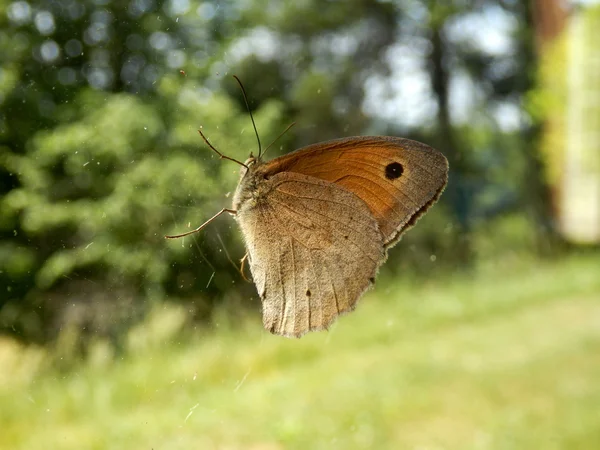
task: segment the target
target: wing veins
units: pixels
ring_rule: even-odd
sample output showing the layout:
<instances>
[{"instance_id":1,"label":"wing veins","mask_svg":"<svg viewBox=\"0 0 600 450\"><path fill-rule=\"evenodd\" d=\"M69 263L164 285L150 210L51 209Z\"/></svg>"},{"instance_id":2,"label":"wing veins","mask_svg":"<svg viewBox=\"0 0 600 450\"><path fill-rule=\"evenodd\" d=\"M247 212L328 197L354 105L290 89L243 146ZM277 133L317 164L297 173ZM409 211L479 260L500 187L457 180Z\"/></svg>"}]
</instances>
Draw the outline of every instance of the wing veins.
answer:
<instances>
[{"instance_id":1,"label":"wing veins","mask_svg":"<svg viewBox=\"0 0 600 450\"><path fill-rule=\"evenodd\" d=\"M282 330L286 318L285 313L287 305L286 297L285 292L285 286L283 282L282 272L281 257L282 252L279 252L277 259L279 281L281 288L280 294L282 298L283 305L278 323L278 330ZM259 212L263 218L263 223L269 223L265 219L265 212L264 208L259 208ZM266 286L265 289L266 292Z\"/></svg>"},{"instance_id":2,"label":"wing veins","mask_svg":"<svg viewBox=\"0 0 600 450\"><path fill-rule=\"evenodd\" d=\"M323 291L321 288L319 280L316 272L311 250L309 248L308 252L308 256L317 288L317 294L318 295L314 296L319 298L321 312L320 310L321 319L321 323L323 319ZM312 328L312 317L310 305L311 298L308 299L309 307L309 328L313 329Z\"/></svg>"},{"instance_id":3,"label":"wing veins","mask_svg":"<svg viewBox=\"0 0 600 450\"><path fill-rule=\"evenodd\" d=\"M352 227L344 222L337 218L328 216L313 209L305 205L304 204L304 208L321 216L327 219L343 225L355 232L360 233L361 231L360 229ZM289 204L276 199L272 199L272 201L279 204L284 206L288 209L296 214L301 215L301 213L293 209ZM339 204L346 207L348 205ZM361 212L354 209L355 212ZM376 229L378 227L370 227ZM306 229L311 229L309 228L305 226Z\"/></svg>"},{"instance_id":4,"label":"wing veins","mask_svg":"<svg viewBox=\"0 0 600 450\"><path fill-rule=\"evenodd\" d=\"M278 190L278 193L294 198L298 198L310 200L315 200L315 197L303 196L294 194L286 193L288 192ZM343 203L330 200L316 199L324 202L329 202L338 205L342 206L347 207L347 205ZM327 216L323 216L329 219L335 221L339 223L343 223L336 219ZM355 209L354 211L358 212L361 216L369 218L370 216L363 214L359 211ZM349 192L355 196L362 201L357 195L352 192ZM311 211L315 211L307 207L305 208ZM351 228L355 231L360 231L353 228Z\"/></svg>"},{"instance_id":5,"label":"wing veins","mask_svg":"<svg viewBox=\"0 0 600 450\"><path fill-rule=\"evenodd\" d=\"M293 272L292 270L293 292L294 299L296 299L297 290L296 287L297 283L296 276L296 272L295 257L293 241L295 240L292 235L292 239L290 239L290 247L292 262ZM296 334L296 325L297 321L296 301L292 301L293 311L293 333Z\"/></svg>"},{"instance_id":6,"label":"wing veins","mask_svg":"<svg viewBox=\"0 0 600 450\"><path fill-rule=\"evenodd\" d=\"M376 263L377 263L377 260L373 259L370 255L363 250L362 247L353 240L348 239L348 242L352 244L362 252L367 258ZM305 208L310 211L321 216L337 222L348 227L353 231L358 232L358 230L352 228L340 221L335 219L332 219L327 216L307 207ZM286 234L305 248L310 251L310 248L291 233ZM289 207L290 206L274 199L273 198L273 202L277 203L283 206L294 213L300 215L297 211L295 211ZM278 222L284 230L288 227L275 215L271 216ZM340 236L345 236L344 234L340 234L337 229L334 229L333 232ZM319 227L323 230L325 228Z\"/></svg>"},{"instance_id":7,"label":"wing veins","mask_svg":"<svg viewBox=\"0 0 600 450\"><path fill-rule=\"evenodd\" d=\"M338 297L335 285L332 281L331 273L328 269L327 261L324 257L323 260L323 267L325 272L327 272L327 277L330 283L334 297L335 301L336 309L337 316L338 314L339 316L340 312Z\"/></svg>"}]
</instances>

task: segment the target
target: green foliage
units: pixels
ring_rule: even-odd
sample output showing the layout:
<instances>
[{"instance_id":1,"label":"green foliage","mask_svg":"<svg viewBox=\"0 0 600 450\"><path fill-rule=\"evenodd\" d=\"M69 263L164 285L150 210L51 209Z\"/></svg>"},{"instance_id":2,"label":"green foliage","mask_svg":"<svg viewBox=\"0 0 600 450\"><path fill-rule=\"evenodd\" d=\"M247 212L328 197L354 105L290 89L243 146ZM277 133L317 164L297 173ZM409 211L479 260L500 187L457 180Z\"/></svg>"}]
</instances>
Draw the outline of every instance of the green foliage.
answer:
<instances>
[{"instance_id":1,"label":"green foliage","mask_svg":"<svg viewBox=\"0 0 600 450\"><path fill-rule=\"evenodd\" d=\"M233 190L237 179L235 165L221 162L205 148L196 132L197 124L202 123L205 131L221 149L242 159L255 144L248 117L240 114L226 98L213 97L202 102L187 85L178 83L179 95L162 102L172 114L162 115L156 104L144 102L130 94L114 94L104 101L97 92L85 92L76 100L77 120L69 120L49 131L42 131L33 138L27 156L7 153L3 159L7 170L17 175L21 186L10 191L2 200L3 220L8 223L19 223L20 232L42 249L35 257L25 249L15 253L5 250L2 266L13 272L34 274L35 291L43 292L84 274L99 283L131 285L145 293L162 292L168 282L182 270L178 265L188 266L189 246L165 241L164 234L185 231L186 224L197 225L220 206L226 206L231 201L218 195ZM256 120L266 138L278 131L280 107L272 101L257 111ZM227 269L218 266L220 258L209 257L214 271ZM166 80L162 89L170 96L174 87ZM197 279L205 283L212 274L207 271ZM61 246L44 246L45 241L61 241ZM221 124L227 124L225 132L219 131Z\"/></svg>"},{"instance_id":2,"label":"green foliage","mask_svg":"<svg viewBox=\"0 0 600 450\"><path fill-rule=\"evenodd\" d=\"M257 145L240 91L229 75L238 74L244 82L263 144L268 144L293 121L297 124L268 155L330 138L375 132L412 136L438 147L452 159L451 183L438 208L407 236L388 265L392 273L413 269L430 271L434 255L437 266L455 267L460 248L479 238L471 235L499 216L523 206L524 153L529 143L515 131L500 130L493 113L495 102L517 101L528 87L531 60L523 50L528 44L526 8L519 4L481 2L476 10L460 2L415 1L399 4L378 0L274 2L255 0L244 2L100 2L89 0L62 2L0 0L0 290L0 329L30 340L47 341L69 327L115 340L148 311L165 300L180 301L199 318L211 314L216 304L245 305L255 289L242 281L236 267L243 254L243 245L229 218L219 219L200 234L169 242L163 236L193 229L229 203L239 175L234 163L219 160L198 137L199 126L221 152L242 161ZM368 82L375 80L388 90L403 74L393 73L395 52L415 43L434 105L448 113L450 78L466 74L473 84L475 107L466 122L458 124L442 113L408 130L393 122L374 121L362 108ZM453 30L461 20L490 10L507 14L515 21L514 51L493 56Z\"/></svg>"}]
</instances>

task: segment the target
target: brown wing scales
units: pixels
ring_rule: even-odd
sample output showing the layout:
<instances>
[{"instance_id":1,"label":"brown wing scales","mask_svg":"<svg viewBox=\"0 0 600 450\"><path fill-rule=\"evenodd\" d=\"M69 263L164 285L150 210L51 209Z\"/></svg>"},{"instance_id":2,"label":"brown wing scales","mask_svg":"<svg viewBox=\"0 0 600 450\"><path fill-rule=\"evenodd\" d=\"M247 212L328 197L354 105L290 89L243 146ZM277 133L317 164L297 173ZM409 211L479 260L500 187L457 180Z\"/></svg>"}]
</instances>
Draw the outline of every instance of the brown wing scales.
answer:
<instances>
[{"instance_id":1,"label":"brown wing scales","mask_svg":"<svg viewBox=\"0 0 600 450\"><path fill-rule=\"evenodd\" d=\"M360 296L369 286L385 256L383 238L376 221L364 202L350 192L332 183L296 173L274 174L266 183L272 183L272 187L257 207L249 208L239 212L237 218L245 237L250 257L250 268L263 304L263 320L265 328L276 334L298 337L309 331L327 328L339 314L352 310Z\"/></svg>"},{"instance_id":2,"label":"brown wing scales","mask_svg":"<svg viewBox=\"0 0 600 450\"><path fill-rule=\"evenodd\" d=\"M264 164L266 173L273 174L284 172L291 172L303 174L340 185L356 195L366 203L375 217L384 236L385 245L392 245L397 239L400 233L413 224L436 200L447 183L448 162L440 152L425 145L405 138L379 137L355 137L324 142L305 147ZM402 175L394 179L388 179L385 175L387 166L394 163L400 163L403 170Z\"/></svg>"}]
</instances>

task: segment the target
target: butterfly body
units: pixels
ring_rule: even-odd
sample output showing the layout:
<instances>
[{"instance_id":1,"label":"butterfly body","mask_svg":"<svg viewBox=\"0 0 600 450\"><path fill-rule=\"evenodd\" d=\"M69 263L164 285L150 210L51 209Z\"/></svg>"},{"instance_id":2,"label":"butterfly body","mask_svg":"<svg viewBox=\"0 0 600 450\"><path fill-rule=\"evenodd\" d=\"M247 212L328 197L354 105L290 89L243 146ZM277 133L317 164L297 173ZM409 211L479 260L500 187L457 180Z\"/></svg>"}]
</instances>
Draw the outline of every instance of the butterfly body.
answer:
<instances>
[{"instance_id":1,"label":"butterfly body","mask_svg":"<svg viewBox=\"0 0 600 450\"><path fill-rule=\"evenodd\" d=\"M378 270L386 259L387 251L399 238L439 197L447 181L448 163L441 153L423 144L405 139L382 136L366 136L341 139L314 144L266 162L250 157L241 169L240 180L233 199L233 207L247 247L251 272L263 305L263 324L272 333L292 337L300 337L306 332L328 328L337 316L352 310L360 297L373 283Z\"/></svg>"}]
</instances>

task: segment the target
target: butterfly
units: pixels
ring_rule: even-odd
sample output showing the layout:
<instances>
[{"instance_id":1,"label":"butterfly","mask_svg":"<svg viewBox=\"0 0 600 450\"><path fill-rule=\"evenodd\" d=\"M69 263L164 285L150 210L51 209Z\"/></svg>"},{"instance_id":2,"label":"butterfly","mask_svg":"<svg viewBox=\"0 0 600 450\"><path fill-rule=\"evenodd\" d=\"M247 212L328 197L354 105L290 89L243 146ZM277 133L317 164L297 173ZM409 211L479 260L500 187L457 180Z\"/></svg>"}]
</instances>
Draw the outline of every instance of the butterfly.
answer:
<instances>
[{"instance_id":1,"label":"butterfly","mask_svg":"<svg viewBox=\"0 0 600 450\"><path fill-rule=\"evenodd\" d=\"M204 140L221 158L232 160L241 166L240 177L231 208L225 208L195 230L168 238L184 236L198 231L223 213L232 213L244 237L251 274L262 302L264 327L272 333L288 337L301 337L305 332L327 329L338 316L353 310L362 294L373 284L379 268L386 260L388 251L400 238L437 200L445 188L448 177L448 162L442 153L422 143L398 137L384 136L347 137L313 144L264 162L259 140L259 154L242 162L226 156L214 148L200 131ZM247 96L239 79L235 77L240 85L247 105Z\"/></svg>"}]
</instances>

